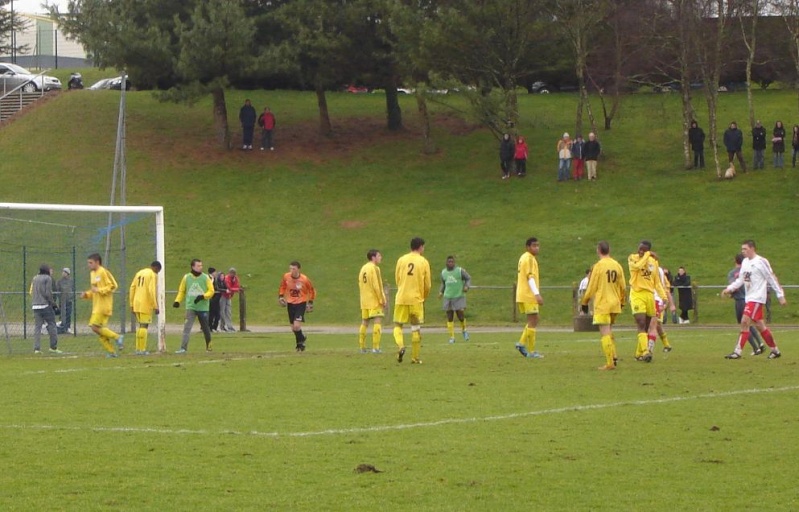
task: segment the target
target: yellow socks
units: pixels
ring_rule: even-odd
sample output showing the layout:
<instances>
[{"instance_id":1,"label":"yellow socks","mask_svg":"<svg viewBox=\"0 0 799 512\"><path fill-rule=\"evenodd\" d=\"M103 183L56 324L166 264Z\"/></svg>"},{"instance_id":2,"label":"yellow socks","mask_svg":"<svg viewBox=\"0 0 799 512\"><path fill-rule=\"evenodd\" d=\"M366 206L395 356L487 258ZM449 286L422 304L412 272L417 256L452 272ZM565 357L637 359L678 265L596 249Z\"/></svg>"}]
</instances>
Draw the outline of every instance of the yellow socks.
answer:
<instances>
[{"instance_id":1,"label":"yellow socks","mask_svg":"<svg viewBox=\"0 0 799 512\"><path fill-rule=\"evenodd\" d=\"M635 358L642 357L646 353L647 341L647 333L640 333L640 331L637 335L637 342L635 354Z\"/></svg>"},{"instance_id":2,"label":"yellow socks","mask_svg":"<svg viewBox=\"0 0 799 512\"><path fill-rule=\"evenodd\" d=\"M446 324L450 339L454 338L454 322L448 321Z\"/></svg>"},{"instance_id":3,"label":"yellow socks","mask_svg":"<svg viewBox=\"0 0 799 512\"><path fill-rule=\"evenodd\" d=\"M147 328L139 327L136 332L136 352L142 352L146 351L147 345Z\"/></svg>"},{"instance_id":4,"label":"yellow socks","mask_svg":"<svg viewBox=\"0 0 799 512\"><path fill-rule=\"evenodd\" d=\"M382 334L382 328L381 324L374 323L373 327L372 342L372 346L373 350L380 350L380 345ZM364 337L365 335L365 326L364 328Z\"/></svg>"},{"instance_id":5,"label":"yellow socks","mask_svg":"<svg viewBox=\"0 0 799 512\"><path fill-rule=\"evenodd\" d=\"M358 339L359 347L361 351L365 350L365 342L367 330L367 328L365 325L361 324L359 328L359 335Z\"/></svg>"},{"instance_id":6,"label":"yellow socks","mask_svg":"<svg viewBox=\"0 0 799 512\"><path fill-rule=\"evenodd\" d=\"M608 367L612 367L614 365L615 349L615 345L612 336L606 335L601 337L601 346L606 358L606 363Z\"/></svg>"},{"instance_id":7,"label":"yellow socks","mask_svg":"<svg viewBox=\"0 0 799 512\"><path fill-rule=\"evenodd\" d=\"M404 343L403 334L402 328L398 326L395 326L393 330L393 336L396 344L400 349L404 347Z\"/></svg>"},{"instance_id":8,"label":"yellow socks","mask_svg":"<svg viewBox=\"0 0 799 512\"><path fill-rule=\"evenodd\" d=\"M411 339L412 345L412 352L411 350L412 360L418 361L420 357L421 337L421 333L418 329L416 330L412 330L412 335Z\"/></svg>"},{"instance_id":9,"label":"yellow socks","mask_svg":"<svg viewBox=\"0 0 799 512\"><path fill-rule=\"evenodd\" d=\"M534 328L527 327L526 331L527 335L527 348L529 352L534 352L535 348L536 338L536 329Z\"/></svg>"},{"instance_id":10,"label":"yellow socks","mask_svg":"<svg viewBox=\"0 0 799 512\"><path fill-rule=\"evenodd\" d=\"M521 335L519 342L519 344L526 347L527 346L528 338L528 328L526 325Z\"/></svg>"},{"instance_id":11,"label":"yellow socks","mask_svg":"<svg viewBox=\"0 0 799 512\"><path fill-rule=\"evenodd\" d=\"M671 346L666 333L665 332L659 336L664 346L664 348L670 348Z\"/></svg>"},{"instance_id":12,"label":"yellow socks","mask_svg":"<svg viewBox=\"0 0 799 512\"><path fill-rule=\"evenodd\" d=\"M108 353L114 354L115 350L114 346L108 338L104 336L100 336L99 339L100 342Z\"/></svg>"}]
</instances>

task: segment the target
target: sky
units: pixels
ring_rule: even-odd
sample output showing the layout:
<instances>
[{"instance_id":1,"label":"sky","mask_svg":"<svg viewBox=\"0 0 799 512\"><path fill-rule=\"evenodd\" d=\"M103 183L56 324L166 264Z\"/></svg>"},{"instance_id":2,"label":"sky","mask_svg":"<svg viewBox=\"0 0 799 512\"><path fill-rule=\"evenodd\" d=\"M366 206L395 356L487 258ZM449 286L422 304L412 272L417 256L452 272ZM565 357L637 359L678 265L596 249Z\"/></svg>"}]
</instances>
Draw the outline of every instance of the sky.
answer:
<instances>
[{"instance_id":1,"label":"sky","mask_svg":"<svg viewBox=\"0 0 799 512\"><path fill-rule=\"evenodd\" d=\"M41 6L46 0L13 0L15 11L29 13L42 13L47 12ZM50 5L57 5L62 11L66 9L67 0L49 0ZM6 9L10 9L10 3L6 5Z\"/></svg>"}]
</instances>

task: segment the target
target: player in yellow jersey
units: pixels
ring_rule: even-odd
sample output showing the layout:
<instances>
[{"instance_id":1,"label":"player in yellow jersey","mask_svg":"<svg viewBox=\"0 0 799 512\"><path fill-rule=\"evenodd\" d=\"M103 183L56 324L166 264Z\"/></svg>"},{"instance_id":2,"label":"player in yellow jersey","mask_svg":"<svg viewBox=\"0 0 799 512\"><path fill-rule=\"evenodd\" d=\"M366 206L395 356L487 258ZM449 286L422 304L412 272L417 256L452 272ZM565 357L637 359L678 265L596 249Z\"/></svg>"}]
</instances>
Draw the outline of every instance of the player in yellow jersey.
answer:
<instances>
[{"instance_id":1,"label":"player in yellow jersey","mask_svg":"<svg viewBox=\"0 0 799 512\"><path fill-rule=\"evenodd\" d=\"M526 251L520 258L518 263L517 274L516 301L519 312L527 316L527 324L516 347L522 356L533 358L543 358L543 355L535 351L536 329L539 319L539 306L544 303L540 290L539 270L536 256L539 252L539 242L537 238L531 237L526 240Z\"/></svg>"},{"instance_id":2,"label":"player in yellow jersey","mask_svg":"<svg viewBox=\"0 0 799 512\"><path fill-rule=\"evenodd\" d=\"M368 260L359 271L358 278L360 297L361 317L362 321L359 330L359 348L361 353L368 353L366 346L366 335L369 322L373 322L372 343L372 353L381 353L380 346L382 331L382 319L385 314L387 303L381 272L379 265L382 260L382 254L377 249L370 249L366 255Z\"/></svg>"},{"instance_id":3,"label":"player in yellow jersey","mask_svg":"<svg viewBox=\"0 0 799 512\"><path fill-rule=\"evenodd\" d=\"M163 267L159 261L153 261L150 266L141 270L135 274L129 290L129 301L132 311L136 317L138 327L136 333L136 355L148 355L147 346L147 331L152 319L153 314L160 314L157 296L157 275Z\"/></svg>"},{"instance_id":4,"label":"player in yellow jersey","mask_svg":"<svg viewBox=\"0 0 799 512\"><path fill-rule=\"evenodd\" d=\"M89 323L90 328L99 336L99 340L107 352L107 357L118 357L112 339L115 343L120 352L123 348L124 337L112 331L107 326L113 311L113 294L119 286L112 274L102 266L102 257L97 253L92 253L87 260L87 264L90 271L90 280L91 288L81 294L82 298L92 300L92 311Z\"/></svg>"},{"instance_id":5,"label":"player in yellow jersey","mask_svg":"<svg viewBox=\"0 0 799 512\"><path fill-rule=\"evenodd\" d=\"M651 242L644 240L639 243L638 251L629 255L628 260L628 265L630 273L630 302L637 329L637 341L635 355L636 360L640 361L651 362L652 354L647 348L648 332L651 320L656 314L654 295L655 291L662 297L667 297L659 276L659 266L657 260L651 253Z\"/></svg>"},{"instance_id":6,"label":"player in yellow jersey","mask_svg":"<svg viewBox=\"0 0 799 512\"><path fill-rule=\"evenodd\" d=\"M421 238L417 237L411 240L410 245L411 251L398 259L395 271L395 276L398 289L396 296L393 318L395 324L393 332L394 338L398 347L397 361L401 363L406 350L404 345L403 330L404 324L410 322L411 326L412 358L412 364L421 364L420 356L421 338L421 326L424 322L424 302L428 296L431 288L431 274L429 262L423 257L425 241Z\"/></svg>"},{"instance_id":7,"label":"player in yellow jersey","mask_svg":"<svg viewBox=\"0 0 799 512\"><path fill-rule=\"evenodd\" d=\"M612 326L625 303L626 285L623 269L619 263L610 256L610 247L607 241L600 241L597 245L597 253L600 259L592 268L587 287L581 299L582 313L588 313L588 302L593 298L594 302L593 324L599 326L601 338L601 346L606 358L606 364L598 368L601 370L611 370L615 369L617 361L616 347L612 332Z\"/></svg>"}]
</instances>

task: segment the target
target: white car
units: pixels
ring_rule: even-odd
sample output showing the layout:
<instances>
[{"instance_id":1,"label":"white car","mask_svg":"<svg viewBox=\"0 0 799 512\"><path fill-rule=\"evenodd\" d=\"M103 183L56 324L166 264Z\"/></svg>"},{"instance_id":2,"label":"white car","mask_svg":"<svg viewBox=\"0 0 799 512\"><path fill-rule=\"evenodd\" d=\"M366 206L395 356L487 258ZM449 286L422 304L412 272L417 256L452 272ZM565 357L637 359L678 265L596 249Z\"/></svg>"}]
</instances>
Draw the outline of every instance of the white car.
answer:
<instances>
[{"instance_id":1,"label":"white car","mask_svg":"<svg viewBox=\"0 0 799 512\"><path fill-rule=\"evenodd\" d=\"M3 93L7 92L19 86L22 86L22 92L28 92L47 91L55 89L61 89L62 85L59 79L51 76L43 75L37 75L17 65L9 63L0 63L0 83Z\"/></svg>"}]
</instances>

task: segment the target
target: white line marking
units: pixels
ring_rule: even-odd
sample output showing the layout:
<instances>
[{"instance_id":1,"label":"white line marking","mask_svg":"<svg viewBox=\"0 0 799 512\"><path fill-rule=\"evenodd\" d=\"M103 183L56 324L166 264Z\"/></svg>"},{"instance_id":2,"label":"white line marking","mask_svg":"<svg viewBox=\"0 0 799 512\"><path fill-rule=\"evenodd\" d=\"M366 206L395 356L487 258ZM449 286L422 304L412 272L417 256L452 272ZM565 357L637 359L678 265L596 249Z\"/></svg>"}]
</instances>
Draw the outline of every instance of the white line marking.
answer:
<instances>
[{"instance_id":1,"label":"white line marking","mask_svg":"<svg viewBox=\"0 0 799 512\"><path fill-rule=\"evenodd\" d=\"M370 427L359 427L343 429L329 429L317 431L295 432L271 432L224 430L219 431L138 427L92 427L44 425L24 425L18 424L0 425L0 429L11 430L72 431L112 432L177 435L226 435L277 438L296 438L408 430L413 429L472 423L510 420L514 419L565 413L599 410L628 406L639 406L665 404L702 399L721 398L745 395L798 391L799 385L776 388L759 388L739 390L717 393L707 393L689 397L683 396L649 400L638 400L573 406L492 416L464 418L451 418L435 421L393 425L381 425Z\"/></svg>"}]
</instances>

